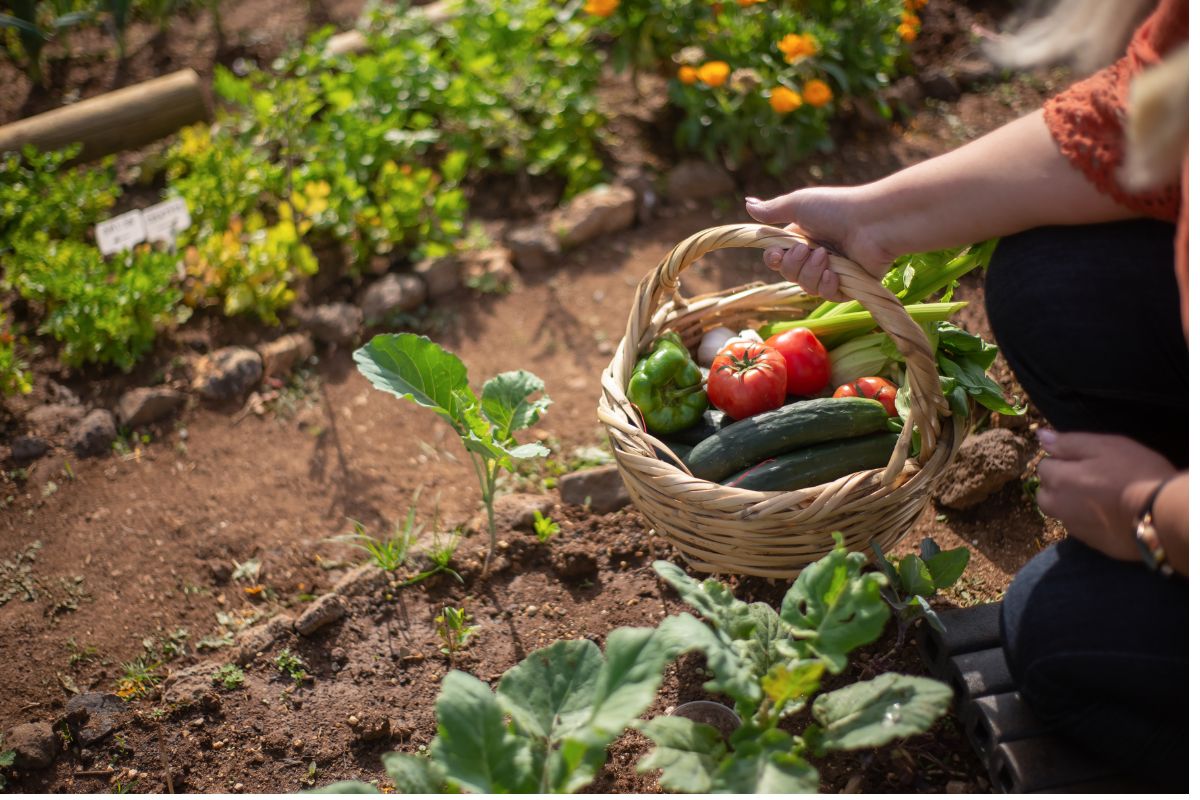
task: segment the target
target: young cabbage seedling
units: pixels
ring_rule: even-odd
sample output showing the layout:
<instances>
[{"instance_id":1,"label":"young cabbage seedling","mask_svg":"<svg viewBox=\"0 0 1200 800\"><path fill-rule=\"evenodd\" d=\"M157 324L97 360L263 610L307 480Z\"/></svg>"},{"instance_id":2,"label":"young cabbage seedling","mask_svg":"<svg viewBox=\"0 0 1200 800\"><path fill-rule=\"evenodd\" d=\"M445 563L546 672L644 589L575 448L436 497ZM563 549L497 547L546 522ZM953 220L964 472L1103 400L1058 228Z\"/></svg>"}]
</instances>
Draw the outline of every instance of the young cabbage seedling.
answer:
<instances>
[{"instance_id":1,"label":"young cabbage seedling","mask_svg":"<svg viewBox=\"0 0 1200 800\"><path fill-rule=\"evenodd\" d=\"M467 645L479 626L469 625L471 618L465 609L457 607L444 607L442 613L434 618L435 627L444 644L440 651L447 656L452 665L457 655Z\"/></svg>"},{"instance_id":2,"label":"young cabbage seedling","mask_svg":"<svg viewBox=\"0 0 1200 800\"><path fill-rule=\"evenodd\" d=\"M497 479L502 471L513 472L515 460L547 456L550 450L538 443L519 444L513 434L536 423L551 403L540 378L524 370L501 373L485 383L478 397L469 386L466 367L459 358L424 336L403 333L378 335L353 354L360 371L376 388L430 409L450 424L460 438L472 461L488 516L489 546L484 567L485 573L495 552L496 536L494 505ZM529 399L540 392L541 398Z\"/></svg>"},{"instance_id":3,"label":"young cabbage seedling","mask_svg":"<svg viewBox=\"0 0 1200 800\"><path fill-rule=\"evenodd\" d=\"M546 543L561 530L559 524L549 517L544 516L540 511L535 509L534 512L534 530L539 543Z\"/></svg>"},{"instance_id":4,"label":"young cabbage seedling","mask_svg":"<svg viewBox=\"0 0 1200 800\"><path fill-rule=\"evenodd\" d=\"M889 560L875 542L871 543L876 562L889 582L880 593L897 614L897 647L901 643L910 623L923 616L935 630L944 633L945 628L928 602L938 590L949 588L962 576L969 559L969 550L965 546L943 552L933 539L926 537L920 544L920 555L909 554L895 562Z\"/></svg>"}]
</instances>

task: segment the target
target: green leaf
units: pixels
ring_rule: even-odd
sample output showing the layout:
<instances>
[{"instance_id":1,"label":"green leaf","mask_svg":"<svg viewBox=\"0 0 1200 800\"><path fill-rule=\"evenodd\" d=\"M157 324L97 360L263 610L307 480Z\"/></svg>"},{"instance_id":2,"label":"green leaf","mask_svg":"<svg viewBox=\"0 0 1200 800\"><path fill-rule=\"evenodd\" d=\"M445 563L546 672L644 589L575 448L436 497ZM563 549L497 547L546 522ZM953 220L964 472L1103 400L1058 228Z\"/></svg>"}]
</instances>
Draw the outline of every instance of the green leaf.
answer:
<instances>
[{"instance_id":1,"label":"green leaf","mask_svg":"<svg viewBox=\"0 0 1200 800\"><path fill-rule=\"evenodd\" d=\"M533 770L533 760L528 741L513 734L505 724L501 707L487 685L471 676L457 670L449 673L444 680L436 705L438 720L438 734L431 748L434 758L454 783L469 791L482 793L537 792L538 785Z\"/></svg>"},{"instance_id":2,"label":"green leaf","mask_svg":"<svg viewBox=\"0 0 1200 800\"><path fill-rule=\"evenodd\" d=\"M777 663L761 678L760 683L767 698L781 707L786 704L812 696L819 687L825 668L824 662L814 659L791 664Z\"/></svg>"},{"instance_id":3,"label":"green leaf","mask_svg":"<svg viewBox=\"0 0 1200 800\"><path fill-rule=\"evenodd\" d=\"M871 545L877 565L887 579L889 586L897 591L901 586L901 578L895 567L892 563L886 556L878 544L875 540L871 540Z\"/></svg>"},{"instance_id":4,"label":"green leaf","mask_svg":"<svg viewBox=\"0 0 1200 800\"><path fill-rule=\"evenodd\" d=\"M763 794L816 794L819 790L819 775L811 765L794 752L796 747L793 737L775 728L757 736L742 737L737 743L734 752L723 760L713 781L712 793Z\"/></svg>"},{"instance_id":5,"label":"green leaf","mask_svg":"<svg viewBox=\"0 0 1200 800\"><path fill-rule=\"evenodd\" d=\"M939 348L946 350L955 356L953 360L957 361L968 360L985 370L989 368L994 361L998 353L998 347L985 341L979 336L970 334L948 322L939 322L936 329L939 339Z\"/></svg>"},{"instance_id":6,"label":"green leaf","mask_svg":"<svg viewBox=\"0 0 1200 800\"><path fill-rule=\"evenodd\" d=\"M535 651L504 674L497 691L499 701L520 731L556 742L585 725L591 717L592 705L604 660L598 647L590 641L558 641L548 647Z\"/></svg>"},{"instance_id":7,"label":"green leaf","mask_svg":"<svg viewBox=\"0 0 1200 800\"><path fill-rule=\"evenodd\" d=\"M880 586L887 580L877 573L860 574L867 557L861 553L849 553L841 545L839 536L837 548L821 559L803 570L785 596L781 609L781 619L801 642L795 643L781 643L780 648L799 658L814 656L823 659L832 674L840 673L847 665L847 655L856 648L874 641L881 634L889 615L888 608L880 596Z\"/></svg>"},{"instance_id":8,"label":"green leaf","mask_svg":"<svg viewBox=\"0 0 1200 800\"><path fill-rule=\"evenodd\" d=\"M719 732L713 727L683 717L661 716L638 724L638 729L656 743L656 747L640 761L637 767L639 773L661 768L660 784L671 791L696 794L709 793L713 777L727 748Z\"/></svg>"},{"instance_id":9,"label":"green leaf","mask_svg":"<svg viewBox=\"0 0 1200 800\"><path fill-rule=\"evenodd\" d=\"M321 794L356 794L371 793L376 794L380 793L378 788L371 784L359 781L341 781L316 789L308 790L302 793Z\"/></svg>"},{"instance_id":10,"label":"green leaf","mask_svg":"<svg viewBox=\"0 0 1200 800\"><path fill-rule=\"evenodd\" d=\"M705 683L704 688L709 691L724 694L734 699L740 714L744 716L754 713L762 698L761 688L757 675L751 670L751 665L742 655L728 636L712 629L691 615L681 614L665 618L658 627L659 635L672 658L685 652L699 651L705 655L708 669L714 673L714 679Z\"/></svg>"},{"instance_id":11,"label":"green leaf","mask_svg":"<svg viewBox=\"0 0 1200 800\"><path fill-rule=\"evenodd\" d=\"M386 754L382 758L383 765L391 780L397 793L406 794L420 794L443 793L446 785L446 777L440 766L429 757L395 752Z\"/></svg>"},{"instance_id":12,"label":"green leaf","mask_svg":"<svg viewBox=\"0 0 1200 800\"><path fill-rule=\"evenodd\" d=\"M501 373L484 384L482 394L482 411L496 428L496 439L503 442L508 440L515 431L525 429L536 423L552 402L547 395L529 402L528 395L545 390L543 381L532 373L522 370Z\"/></svg>"},{"instance_id":13,"label":"green leaf","mask_svg":"<svg viewBox=\"0 0 1200 800\"><path fill-rule=\"evenodd\" d=\"M914 598L916 605L927 622L934 630L941 634L945 634L946 630L944 625L926 598L918 596Z\"/></svg>"},{"instance_id":14,"label":"green leaf","mask_svg":"<svg viewBox=\"0 0 1200 800\"><path fill-rule=\"evenodd\" d=\"M623 731L628 722L637 717L653 702L662 680L662 671L670 656L667 644L653 629L635 628L617 628L607 636L605 651L605 662L597 681L592 715L587 724L589 735L586 741L607 744Z\"/></svg>"},{"instance_id":15,"label":"green leaf","mask_svg":"<svg viewBox=\"0 0 1200 800\"><path fill-rule=\"evenodd\" d=\"M425 337L409 333L377 335L367 344L355 351L353 356L359 370L376 388L403 399L409 399L424 407L429 408L448 420L461 433L466 426L463 419L463 404L472 396L468 385L466 367L459 358Z\"/></svg>"},{"instance_id":16,"label":"green leaf","mask_svg":"<svg viewBox=\"0 0 1200 800\"><path fill-rule=\"evenodd\" d=\"M14 763L15 757L15 750L8 750L6 751L0 751L0 767L9 767Z\"/></svg>"},{"instance_id":17,"label":"green leaf","mask_svg":"<svg viewBox=\"0 0 1200 800\"><path fill-rule=\"evenodd\" d=\"M754 630L755 622L751 614L749 605L734 598L727 586L711 578L700 582L689 576L681 568L669 562L660 560L654 562L653 567L658 574L679 593L680 597L699 612L702 617L734 639L745 638Z\"/></svg>"},{"instance_id":18,"label":"green leaf","mask_svg":"<svg viewBox=\"0 0 1200 800\"><path fill-rule=\"evenodd\" d=\"M811 706L814 719L821 727L818 739L823 750L848 750L878 747L900 738L926 731L946 712L954 693L944 684L927 678L886 673L871 680L854 684L818 697Z\"/></svg>"},{"instance_id":19,"label":"green leaf","mask_svg":"<svg viewBox=\"0 0 1200 800\"><path fill-rule=\"evenodd\" d=\"M1000 387L990 378L979 364L969 360L956 361L939 352L937 358L939 371L951 378L975 400L988 409L1007 415L1015 415L1021 412L1009 404Z\"/></svg>"},{"instance_id":20,"label":"green leaf","mask_svg":"<svg viewBox=\"0 0 1200 800\"><path fill-rule=\"evenodd\" d=\"M927 597L933 595L936 590L928 569L925 564L918 556L909 554L902 559L899 566L899 572L901 579L901 587L906 595Z\"/></svg>"},{"instance_id":21,"label":"green leaf","mask_svg":"<svg viewBox=\"0 0 1200 800\"><path fill-rule=\"evenodd\" d=\"M969 549L965 547L960 547L953 550L941 551L924 559L933 584L938 589L944 589L950 587L961 577L969 561Z\"/></svg>"}]
</instances>

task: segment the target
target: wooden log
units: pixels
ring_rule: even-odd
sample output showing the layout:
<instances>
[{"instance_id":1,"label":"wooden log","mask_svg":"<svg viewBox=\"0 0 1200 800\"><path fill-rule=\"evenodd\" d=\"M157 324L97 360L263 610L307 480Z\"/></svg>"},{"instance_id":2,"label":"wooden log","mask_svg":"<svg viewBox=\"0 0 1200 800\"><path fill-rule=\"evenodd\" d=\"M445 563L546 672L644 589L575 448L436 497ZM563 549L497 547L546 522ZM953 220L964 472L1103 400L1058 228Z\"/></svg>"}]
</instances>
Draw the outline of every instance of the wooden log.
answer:
<instances>
[{"instance_id":1,"label":"wooden log","mask_svg":"<svg viewBox=\"0 0 1200 800\"><path fill-rule=\"evenodd\" d=\"M125 150L137 148L170 134L188 124L211 119L211 112L204 95L200 76L190 68L69 105L0 127L0 152L16 150L30 142L42 150L58 149L76 142L84 144L79 159L85 161Z\"/></svg>"},{"instance_id":2,"label":"wooden log","mask_svg":"<svg viewBox=\"0 0 1200 800\"><path fill-rule=\"evenodd\" d=\"M324 54L331 57L363 53L367 48L368 44L365 36L358 30L351 30L331 37L327 42ZM411 8L409 13L424 15L432 24L439 24L449 19L453 14L450 3L445 0L438 0L427 5Z\"/></svg>"}]
</instances>

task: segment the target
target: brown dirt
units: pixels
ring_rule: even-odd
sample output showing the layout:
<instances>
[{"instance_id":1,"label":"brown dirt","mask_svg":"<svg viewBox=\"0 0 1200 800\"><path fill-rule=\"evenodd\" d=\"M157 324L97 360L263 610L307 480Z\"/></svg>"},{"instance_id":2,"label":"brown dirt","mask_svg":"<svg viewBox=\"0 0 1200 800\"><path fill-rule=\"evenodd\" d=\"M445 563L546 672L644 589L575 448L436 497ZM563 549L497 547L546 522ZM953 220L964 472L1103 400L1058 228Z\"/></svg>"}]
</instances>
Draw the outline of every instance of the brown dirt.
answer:
<instances>
[{"instance_id":1,"label":"brown dirt","mask_svg":"<svg viewBox=\"0 0 1200 800\"><path fill-rule=\"evenodd\" d=\"M3 563L31 551L28 592L0 605L0 731L26 721L59 719L71 690L113 691L126 664L186 628L180 651L161 671L229 660L229 649L199 652L199 642L251 619L302 611L308 599L328 589L362 554L329 538L348 531L353 518L377 533L404 516L419 488L418 520L446 531L477 511L476 481L454 436L427 412L372 390L343 352L321 352L308 381L264 417L194 405L124 456L80 461L56 451L27 473L5 472L0 511L0 597L18 573ZM649 568L655 557L676 557L633 508L602 516L559 504L551 490L562 532L545 546L525 532L502 532L508 546L489 580L475 578L483 537L469 536L458 551L467 585L445 579L405 590L393 601L378 595L354 599L348 616L309 639L291 635L247 668L244 689L215 692L215 700L155 717L156 691L128 704L128 720L118 734L93 747L68 749L49 770L14 776L21 791L97 792L118 784L140 791L165 791L165 760L176 791L291 791L347 778L384 779L378 756L390 750L420 751L435 734L433 702L449 664L439 651L431 619L444 604L462 604L480 629L455 666L492 682L530 651L560 638L600 638L619 625L644 625L683 609ZM577 448L604 445L595 414L599 375L622 333L635 284L673 244L704 227L745 219L734 196L714 203L664 208L655 223L573 250L553 273L521 275L511 295L461 293L425 316L425 330L467 363L475 385L501 370L529 368L544 379L555 404L535 432L566 463ZM884 131L856 131L835 154L812 159L787 182L743 174L740 190L762 196L804 183L865 181L951 148L1037 106L1057 77L1006 83L950 104L931 102L915 117ZM895 552L914 552L922 537L973 550L967 574L944 602L958 606L996 600L1025 560L1061 534L1014 484L968 513L930 507ZM874 752L835 757L822 762L823 790L942 791L951 779L985 790L986 776L952 719L930 733ZM184 378L193 350L270 333L202 319L162 346L138 380L158 371ZM697 293L764 278L755 253L727 251L706 259L684 277L684 293ZM633 769L648 743L632 732L613 745L609 763L590 789L599 792L659 792L656 780ZM923 672L913 646L892 650L892 630L853 660L848 680L885 671ZM697 658L685 658L670 668L652 715L692 699L707 699ZM631 160L658 165L656 114L639 110L614 123L623 134L641 130L643 144ZM111 402L131 377L57 374L86 399ZM595 559L598 569L586 578L560 579L549 564L552 553L568 548ZM312 678L296 688L270 661L284 645L302 657ZM359 742L346 721L350 717L387 716L392 734L374 742ZM988 331L977 277L960 289L972 302L960 321L971 330ZM784 585L733 579L739 597L778 602ZM262 564L258 582L228 578L230 568L254 560ZM544 473L511 482L507 488L540 492ZM997 376L1010 390L1018 389L1002 363ZM270 4L273 13L289 14L286 4Z\"/></svg>"}]
</instances>

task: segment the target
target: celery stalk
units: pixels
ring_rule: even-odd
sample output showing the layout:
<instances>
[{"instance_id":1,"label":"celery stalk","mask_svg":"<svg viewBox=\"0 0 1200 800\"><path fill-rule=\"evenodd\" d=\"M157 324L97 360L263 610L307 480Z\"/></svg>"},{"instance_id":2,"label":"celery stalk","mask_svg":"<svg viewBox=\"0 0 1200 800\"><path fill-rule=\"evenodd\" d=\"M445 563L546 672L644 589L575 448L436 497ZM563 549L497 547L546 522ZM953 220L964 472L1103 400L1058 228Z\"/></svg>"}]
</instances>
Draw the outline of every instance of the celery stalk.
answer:
<instances>
[{"instance_id":1,"label":"celery stalk","mask_svg":"<svg viewBox=\"0 0 1200 800\"><path fill-rule=\"evenodd\" d=\"M862 310L814 319L809 318L769 323L759 328L759 333L765 339L772 335L798 327L809 328L822 342L826 348L832 348L859 334L866 333L876 328L878 324L868 311ZM963 301L958 302L915 304L907 307L909 314L918 323L944 321L968 304Z\"/></svg>"}]
</instances>

